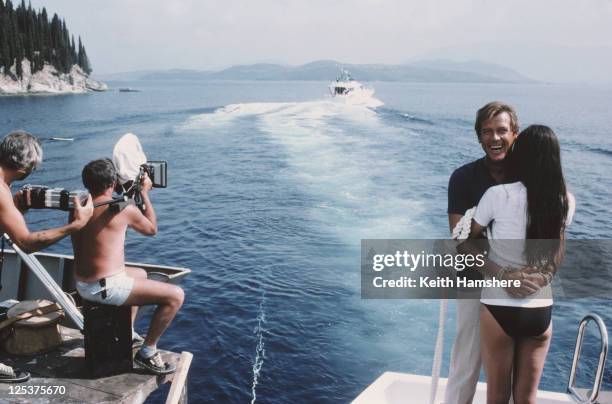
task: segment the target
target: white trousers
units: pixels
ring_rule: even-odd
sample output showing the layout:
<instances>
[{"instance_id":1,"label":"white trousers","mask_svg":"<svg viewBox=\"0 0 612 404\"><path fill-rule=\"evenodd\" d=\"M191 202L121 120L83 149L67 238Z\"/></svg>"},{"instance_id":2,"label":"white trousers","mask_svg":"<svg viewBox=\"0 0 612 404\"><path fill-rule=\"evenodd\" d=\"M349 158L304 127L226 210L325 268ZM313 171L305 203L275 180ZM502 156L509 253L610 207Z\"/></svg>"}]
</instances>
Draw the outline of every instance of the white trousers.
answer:
<instances>
[{"instance_id":1,"label":"white trousers","mask_svg":"<svg viewBox=\"0 0 612 404\"><path fill-rule=\"evenodd\" d=\"M456 299L456 316L457 320L456 335L452 350L448 381L445 394L444 404L468 404L472 403L480 373L481 365L480 336L480 328L479 324L480 316L480 299Z\"/></svg>"}]
</instances>

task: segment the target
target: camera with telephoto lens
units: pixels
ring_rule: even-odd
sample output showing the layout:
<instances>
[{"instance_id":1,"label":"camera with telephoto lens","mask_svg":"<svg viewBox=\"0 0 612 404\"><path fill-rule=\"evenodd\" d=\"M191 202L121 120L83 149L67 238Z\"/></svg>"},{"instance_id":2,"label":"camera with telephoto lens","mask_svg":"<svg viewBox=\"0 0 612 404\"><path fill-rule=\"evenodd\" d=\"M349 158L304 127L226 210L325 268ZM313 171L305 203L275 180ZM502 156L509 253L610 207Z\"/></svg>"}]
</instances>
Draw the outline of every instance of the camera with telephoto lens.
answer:
<instances>
[{"instance_id":1,"label":"camera with telephoto lens","mask_svg":"<svg viewBox=\"0 0 612 404\"><path fill-rule=\"evenodd\" d=\"M73 199L76 195L82 206L86 203L89 193L83 190L77 190L71 191L61 188L50 188L45 186L33 185L27 185L21 187L23 204L27 209L54 209L67 211L74 209ZM29 193L29 198L25 197L25 192Z\"/></svg>"},{"instance_id":2,"label":"camera with telephoto lens","mask_svg":"<svg viewBox=\"0 0 612 404\"><path fill-rule=\"evenodd\" d=\"M158 188L167 188L167 161L148 161L141 166L148 175L151 180L153 187Z\"/></svg>"}]
</instances>

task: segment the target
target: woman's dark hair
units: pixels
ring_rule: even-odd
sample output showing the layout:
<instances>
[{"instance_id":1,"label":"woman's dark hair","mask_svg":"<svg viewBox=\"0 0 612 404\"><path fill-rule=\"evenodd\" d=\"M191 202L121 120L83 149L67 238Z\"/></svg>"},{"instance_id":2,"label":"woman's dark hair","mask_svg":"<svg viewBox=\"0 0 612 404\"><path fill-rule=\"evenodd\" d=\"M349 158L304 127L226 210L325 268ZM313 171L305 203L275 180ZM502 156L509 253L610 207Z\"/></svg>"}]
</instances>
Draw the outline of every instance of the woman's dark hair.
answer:
<instances>
[{"instance_id":1,"label":"woman's dark hair","mask_svg":"<svg viewBox=\"0 0 612 404\"><path fill-rule=\"evenodd\" d=\"M530 240L541 239L541 242L530 241L526 243L525 254L529 265L539 265L546 262L551 262L559 249L561 235L564 231L568 210L568 200L566 187L562 171L559 144L556 136L552 129L543 125L531 125L520 133L513 145L513 149L510 157L511 169L516 179L524 184L527 190L527 211L528 217L526 233L526 239Z\"/></svg>"}]
</instances>

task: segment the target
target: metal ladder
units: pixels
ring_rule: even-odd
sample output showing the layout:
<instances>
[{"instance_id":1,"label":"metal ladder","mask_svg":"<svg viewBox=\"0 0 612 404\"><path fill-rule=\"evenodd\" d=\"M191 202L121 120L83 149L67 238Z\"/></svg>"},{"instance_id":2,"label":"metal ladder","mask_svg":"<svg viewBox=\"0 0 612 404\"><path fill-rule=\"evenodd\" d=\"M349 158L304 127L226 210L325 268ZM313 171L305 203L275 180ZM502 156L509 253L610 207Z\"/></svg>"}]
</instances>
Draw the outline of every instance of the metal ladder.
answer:
<instances>
[{"instance_id":1,"label":"metal ladder","mask_svg":"<svg viewBox=\"0 0 612 404\"><path fill-rule=\"evenodd\" d=\"M601 317L593 313L589 313L580 321L578 331L572 366L568 383L567 392L579 403L591 404L596 403L601 387L608 350L608 335L606 327ZM593 387L588 398L582 397L575 386L576 372L582 348L586 325L591 321L595 322L599 330L601 338L601 344L598 367L595 376Z\"/></svg>"}]
</instances>

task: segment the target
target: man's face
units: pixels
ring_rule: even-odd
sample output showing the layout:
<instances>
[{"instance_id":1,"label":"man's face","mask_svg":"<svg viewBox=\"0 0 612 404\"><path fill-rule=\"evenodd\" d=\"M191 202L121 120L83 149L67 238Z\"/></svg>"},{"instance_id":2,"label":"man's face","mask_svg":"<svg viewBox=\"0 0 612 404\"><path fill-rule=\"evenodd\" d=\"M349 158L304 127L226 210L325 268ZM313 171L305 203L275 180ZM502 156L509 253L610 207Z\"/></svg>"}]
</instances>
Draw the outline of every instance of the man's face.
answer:
<instances>
[{"instance_id":1,"label":"man's face","mask_svg":"<svg viewBox=\"0 0 612 404\"><path fill-rule=\"evenodd\" d=\"M35 169L36 168L33 168L29 169L18 169L17 171L18 175L16 178L17 181L21 181L26 179Z\"/></svg>"},{"instance_id":2,"label":"man's face","mask_svg":"<svg viewBox=\"0 0 612 404\"><path fill-rule=\"evenodd\" d=\"M503 161L511 147L518 134L512 131L510 115L506 112L502 112L482 124L479 136L479 141L489 160L493 162L499 162Z\"/></svg>"}]
</instances>

